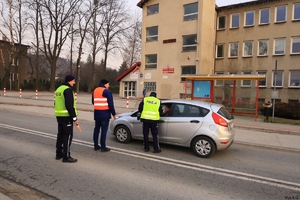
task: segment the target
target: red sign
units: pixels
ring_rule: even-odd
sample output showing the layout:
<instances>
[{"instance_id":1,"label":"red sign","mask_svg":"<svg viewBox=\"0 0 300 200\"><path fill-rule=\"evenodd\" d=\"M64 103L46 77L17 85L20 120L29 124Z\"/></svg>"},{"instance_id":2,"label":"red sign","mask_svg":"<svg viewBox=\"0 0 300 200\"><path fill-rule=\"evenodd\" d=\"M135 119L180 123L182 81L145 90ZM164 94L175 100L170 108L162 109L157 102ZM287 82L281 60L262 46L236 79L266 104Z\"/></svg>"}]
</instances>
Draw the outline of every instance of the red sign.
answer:
<instances>
[{"instance_id":1,"label":"red sign","mask_svg":"<svg viewBox=\"0 0 300 200\"><path fill-rule=\"evenodd\" d=\"M176 39L167 39L162 41L164 42L162 43L172 43L176 42Z\"/></svg>"},{"instance_id":2,"label":"red sign","mask_svg":"<svg viewBox=\"0 0 300 200\"><path fill-rule=\"evenodd\" d=\"M163 74L174 73L174 68L163 68Z\"/></svg>"}]
</instances>

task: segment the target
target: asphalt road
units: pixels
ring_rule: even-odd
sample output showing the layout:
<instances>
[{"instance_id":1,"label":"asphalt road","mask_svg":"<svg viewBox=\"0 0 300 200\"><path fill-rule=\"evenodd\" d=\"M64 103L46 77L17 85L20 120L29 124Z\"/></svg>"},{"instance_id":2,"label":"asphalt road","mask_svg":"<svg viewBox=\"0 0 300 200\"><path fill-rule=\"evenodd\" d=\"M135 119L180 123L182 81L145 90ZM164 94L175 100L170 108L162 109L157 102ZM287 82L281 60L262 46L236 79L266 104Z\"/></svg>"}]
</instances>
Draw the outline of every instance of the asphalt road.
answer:
<instances>
[{"instance_id":1,"label":"asphalt road","mask_svg":"<svg viewBox=\"0 0 300 200\"><path fill-rule=\"evenodd\" d=\"M1 149L0 156L1 160L0 167L2 176L43 192L49 194L49 197L39 196L35 199L50 198L54 196L58 199L285 199L289 197L300 197L300 188L299 184L300 176L298 168L299 164L299 153L281 151L238 145L234 145L225 151L218 152L210 159L201 159L194 156L188 148L184 148L162 145L163 152L157 155L143 152L141 142L135 141L129 144L120 144L110 135L107 142L113 151L107 153L95 152L92 148L91 138L93 125L84 121L81 125L84 133L75 132L75 140L72 146L72 156L79 159L78 163L72 164L54 160L56 125L55 119L48 117L37 116L7 111L3 111L0 117ZM25 197L22 193L18 196L24 199L34 199L30 197Z\"/></svg>"}]
</instances>

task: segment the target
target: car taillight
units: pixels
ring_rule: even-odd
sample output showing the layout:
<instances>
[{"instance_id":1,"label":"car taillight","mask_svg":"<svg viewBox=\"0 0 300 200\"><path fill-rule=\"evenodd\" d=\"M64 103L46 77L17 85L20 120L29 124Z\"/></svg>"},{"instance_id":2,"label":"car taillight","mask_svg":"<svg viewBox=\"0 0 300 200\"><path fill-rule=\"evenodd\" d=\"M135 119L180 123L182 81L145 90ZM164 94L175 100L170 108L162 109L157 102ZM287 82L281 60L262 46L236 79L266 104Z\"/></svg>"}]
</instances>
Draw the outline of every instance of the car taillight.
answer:
<instances>
[{"instance_id":1,"label":"car taillight","mask_svg":"<svg viewBox=\"0 0 300 200\"><path fill-rule=\"evenodd\" d=\"M221 117L221 116L213 112L212 115L214 122L219 125L226 127L228 127L228 125L225 119Z\"/></svg>"}]
</instances>

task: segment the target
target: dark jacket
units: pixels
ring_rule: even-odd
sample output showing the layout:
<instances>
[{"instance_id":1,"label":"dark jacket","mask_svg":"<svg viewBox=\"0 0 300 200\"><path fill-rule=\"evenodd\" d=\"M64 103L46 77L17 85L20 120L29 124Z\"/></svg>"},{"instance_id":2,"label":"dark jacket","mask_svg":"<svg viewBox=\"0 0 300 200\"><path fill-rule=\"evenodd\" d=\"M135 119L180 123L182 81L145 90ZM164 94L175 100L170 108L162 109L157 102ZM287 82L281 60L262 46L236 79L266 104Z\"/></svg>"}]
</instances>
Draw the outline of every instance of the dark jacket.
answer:
<instances>
[{"instance_id":1,"label":"dark jacket","mask_svg":"<svg viewBox=\"0 0 300 200\"><path fill-rule=\"evenodd\" d=\"M142 100L139 105L138 110L140 114L140 116L143 110L144 104L144 100ZM142 122L155 122L153 121L158 122L161 120L153 120L141 119ZM161 105L159 108L159 113L161 117L163 113L163 111Z\"/></svg>"},{"instance_id":2,"label":"dark jacket","mask_svg":"<svg viewBox=\"0 0 300 200\"><path fill-rule=\"evenodd\" d=\"M109 110L94 110L94 120L106 120L111 118L111 115L114 116L116 115L115 109L114 107L113 96L111 91L107 89L105 89L102 95L107 98L108 106L109 106ZM94 91L92 94L92 103L94 106ZM105 88L104 84L100 82L99 85L99 87L101 87Z\"/></svg>"},{"instance_id":3,"label":"dark jacket","mask_svg":"<svg viewBox=\"0 0 300 200\"><path fill-rule=\"evenodd\" d=\"M77 116L76 115L75 109L73 105L74 105L74 96L72 88L68 83L64 83L63 85L65 85L69 87L68 89L64 90L64 94L65 102L66 109L67 109L70 116L71 117L55 117L57 118L57 122L73 122L73 118Z\"/></svg>"}]
</instances>

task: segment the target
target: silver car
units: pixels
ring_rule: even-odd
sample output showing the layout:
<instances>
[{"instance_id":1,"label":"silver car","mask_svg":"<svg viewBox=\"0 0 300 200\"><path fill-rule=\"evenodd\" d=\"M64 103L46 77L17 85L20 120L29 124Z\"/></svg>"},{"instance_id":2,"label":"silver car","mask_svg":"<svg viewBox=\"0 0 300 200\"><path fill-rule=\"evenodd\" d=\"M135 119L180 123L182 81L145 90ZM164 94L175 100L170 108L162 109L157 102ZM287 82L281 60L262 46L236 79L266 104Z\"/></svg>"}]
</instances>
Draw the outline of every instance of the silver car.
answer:
<instances>
[{"instance_id":1,"label":"silver car","mask_svg":"<svg viewBox=\"0 0 300 200\"><path fill-rule=\"evenodd\" d=\"M229 147L233 143L235 132L233 126L233 116L227 111L223 105L201 101L189 100L165 100L160 102L164 112L160 119L160 122L158 126L159 140L160 143L170 144L179 146L190 147L197 156L205 158L209 157L217 150L223 150ZM119 114L116 120L110 120L109 130L116 138L120 143L127 143L133 139L143 140L142 122L137 118L138 114L138 110L130 112ZM151 141L151 134L149 134L150 138Z\"/></svg>"}]
</instances>

